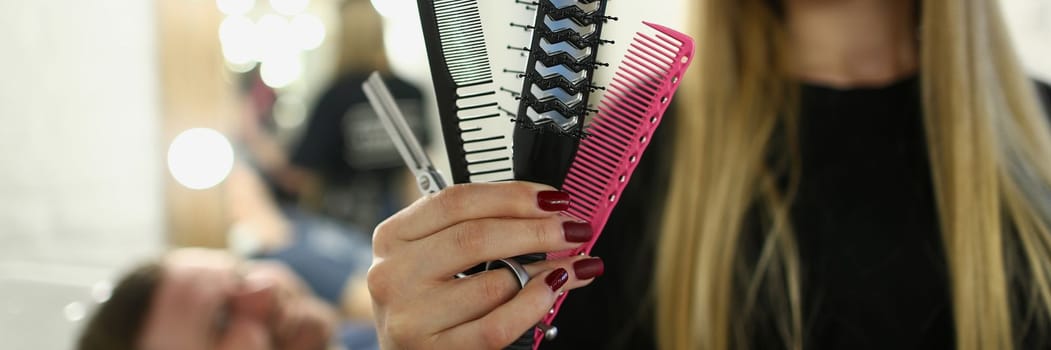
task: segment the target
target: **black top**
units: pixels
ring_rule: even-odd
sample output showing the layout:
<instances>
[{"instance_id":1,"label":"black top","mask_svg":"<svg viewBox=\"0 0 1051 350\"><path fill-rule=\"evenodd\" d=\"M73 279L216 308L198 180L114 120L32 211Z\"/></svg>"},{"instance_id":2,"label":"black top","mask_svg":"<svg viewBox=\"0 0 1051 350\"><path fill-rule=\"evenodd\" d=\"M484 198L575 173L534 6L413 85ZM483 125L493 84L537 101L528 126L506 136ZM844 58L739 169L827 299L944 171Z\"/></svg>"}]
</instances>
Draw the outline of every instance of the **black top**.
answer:
<instances>
[{"instance_id":1,"label":"black top","mask_svg":"<svg viewBox=\"0 0 1051 350\"><path fill-rule=\"evenodd\" d=\"M325 183L322 213L370 232L373 226L401 207L399 175L406 172L404 163L363 92L362 83L369 77L364 73L351 73L339 77L323 92L311 111L305 131L292 151L291 163L316 172ZM385 76L383 80L394 97L418 140L424 145L428 145L428 134L422 115L423 103L421 90L408 82L393 76Z\"/></svg>"},{"instance_id":2,"label":"black top","mask_svg":"<svg viewBox=\"0 0 1051 350\"><path fill-rule=\"evenodd\" d=\"M943 349L955 347L951 301L925 141L918 78L911 77L883 87L845 90L805 84L801 88L800 146L802 157L800 184L790 213L797 236L803 276L805 338L807 349ZM605 258L606 274L587 287L571 292L554 323L561 330L557 340L544 342L543 349L655 349L652 273L654 254L662 204L667 182L672 118L666 119L630 184L591 254ZM1051 87L1040 84L1040 96L1047 110L1051 110ZM756 348L779 348L777 339L754 339Z\"/></svg>"}]
</instances>

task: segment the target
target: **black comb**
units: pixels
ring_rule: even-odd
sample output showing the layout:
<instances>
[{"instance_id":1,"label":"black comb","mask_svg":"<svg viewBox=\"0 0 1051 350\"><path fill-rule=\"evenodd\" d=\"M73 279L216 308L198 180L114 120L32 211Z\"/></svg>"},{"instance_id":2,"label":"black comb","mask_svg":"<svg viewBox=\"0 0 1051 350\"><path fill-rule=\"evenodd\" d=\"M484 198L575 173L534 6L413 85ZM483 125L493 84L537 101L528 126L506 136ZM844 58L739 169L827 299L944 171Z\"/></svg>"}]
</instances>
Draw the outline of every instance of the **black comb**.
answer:
<instances>
[{"instance_id":1,"label":"black comb","mask_svg":"<svg viewBox=\"0 0 1051 350\"><path fill-rule=\"evenodd\" d=\"M537 9L527 64L525 70L514 134L514 179L543 183L556 187L561 186L581 137L585 117L591 111L588 106L589 94L599 88L592 83L595 68L606 65L596 60L599 45L613 42L600 39L603 24L612 17L605 16L606 0L541 0L536 3Z\"/></svg>"},{"instance_id":2,"label":"black comb","mask_svg":"<svg viewBox=\"0 0 1051 350\"><path fill-rule=\"evenodd\" d=\"M454 183L485 182L509 180L513 177L511 151L507 137L497 128L487 126L493 121L502 120L504 114L499 108L481 23L477 0L417 0L432 78L436 96L441 127L452 177Z\"/></svg>"}]
</instances>

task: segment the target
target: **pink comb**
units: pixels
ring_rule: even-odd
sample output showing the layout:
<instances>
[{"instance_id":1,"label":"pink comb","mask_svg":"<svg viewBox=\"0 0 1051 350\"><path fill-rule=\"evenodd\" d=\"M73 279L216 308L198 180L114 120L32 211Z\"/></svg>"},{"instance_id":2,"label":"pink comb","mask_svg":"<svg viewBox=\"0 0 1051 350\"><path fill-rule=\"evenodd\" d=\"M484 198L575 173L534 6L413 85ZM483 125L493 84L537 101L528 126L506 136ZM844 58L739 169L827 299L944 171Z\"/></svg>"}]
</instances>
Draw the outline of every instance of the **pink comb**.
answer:
<instances>
[{"instance_id":1,"label":"pink comb","mask_svg":"<svg viewBox=\"0 0 1051 350\"><path fill-rule=\"evenodd\" d=\"M640 159L681 81L683 74L694 56L694 42L689 36L663 26L647 22L642 23L658 32L650 34L637 33L601 100L596 118L587 129L588 136L583 139L568 172L563 188L573 198L573 205L565 214L590 223L595 233L590 242L574 250L547 254L550 260L581 254L589 254ZM550 326L567 294L562 294L556 301L553 308L542 321ZM545 334L537 328L534 332L534 350Z\"/></svg>"}]
</instances>

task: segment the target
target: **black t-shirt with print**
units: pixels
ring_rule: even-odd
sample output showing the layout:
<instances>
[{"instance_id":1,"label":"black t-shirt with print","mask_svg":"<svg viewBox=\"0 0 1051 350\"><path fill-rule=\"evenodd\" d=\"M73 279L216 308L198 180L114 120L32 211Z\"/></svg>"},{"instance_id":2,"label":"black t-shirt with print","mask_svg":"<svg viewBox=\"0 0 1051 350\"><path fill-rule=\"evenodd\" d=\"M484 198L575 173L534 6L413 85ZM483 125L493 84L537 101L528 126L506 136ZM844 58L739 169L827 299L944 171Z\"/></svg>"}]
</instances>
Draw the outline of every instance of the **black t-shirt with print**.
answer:
<instances>
[{"instance_id":1,"label":"black t-shirt with print","mask_svg":"<svg viewBox=\"0 0 1051 350\"><path fill-rule=\"evenodd\" d=\"M407 168L363 92L362 84L367 78L367 74L347 74L335 81L320 97L311 113L305 131L292 151L291 162L295 165L312 170L319 174L324 182L323 213L368 232L380 221L399 209L401 183ZM407 122L419 141L426 146L429 140L422 114L423 106L421 90L408 82L392 76L385 76L384 81L405 116Z\"/></svg>"}]
</instances>

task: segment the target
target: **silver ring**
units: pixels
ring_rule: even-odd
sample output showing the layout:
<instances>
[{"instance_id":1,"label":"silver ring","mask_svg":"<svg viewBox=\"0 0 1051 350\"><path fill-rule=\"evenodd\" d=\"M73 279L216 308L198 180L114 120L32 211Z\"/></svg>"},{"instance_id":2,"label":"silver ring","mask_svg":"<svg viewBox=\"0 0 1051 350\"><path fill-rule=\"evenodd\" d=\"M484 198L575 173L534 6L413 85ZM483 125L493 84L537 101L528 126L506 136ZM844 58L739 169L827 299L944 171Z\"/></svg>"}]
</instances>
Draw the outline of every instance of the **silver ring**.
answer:
<instances>
[{"instance_id":1,"label":"silver ring","mask_svg":"<svg viewBox=\"0 0 1051 350\"><path fill-rule=\"evenodd\" d=\"M500 260L491 261L486 263L485 268L487 271L502 267L501 264L509 268L515 276L521 288L525 286L529 280L530 276L520 263L517 262L512 259L498 259Z\"/></svg>"}]
</instances>

